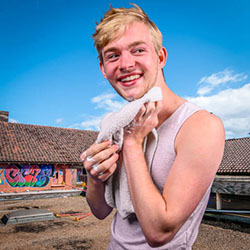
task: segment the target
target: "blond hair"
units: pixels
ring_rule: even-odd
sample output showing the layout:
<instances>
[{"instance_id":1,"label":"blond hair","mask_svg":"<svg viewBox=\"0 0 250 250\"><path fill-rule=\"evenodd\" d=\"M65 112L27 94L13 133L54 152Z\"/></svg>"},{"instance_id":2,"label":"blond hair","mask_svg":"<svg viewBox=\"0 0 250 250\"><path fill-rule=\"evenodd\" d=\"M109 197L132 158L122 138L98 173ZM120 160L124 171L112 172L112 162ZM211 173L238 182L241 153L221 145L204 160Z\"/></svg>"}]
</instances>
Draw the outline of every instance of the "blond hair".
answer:
<instances>
[{"instance_id":1,"label":"blond hair","mask_svg":"<svg viewBox=\"0 0 250 250\"><path fill-rule=\"evenodd\" d=\"M135 4L130 4L134 6L130 8L113 8L110 4L110 10L105 13L103 18L101 18L100 22L96 24L95 32L92 37L94 40L94 44L97 50L101 63L103 63L102 53L102 49L110 42L121 37L131 23L137 21L145 23L148 27L150 31L155 51L158 53L162 46L162 35L160 31L156 25L152 22L144 11L140 7Z\"/></svg>"}]
</instances>

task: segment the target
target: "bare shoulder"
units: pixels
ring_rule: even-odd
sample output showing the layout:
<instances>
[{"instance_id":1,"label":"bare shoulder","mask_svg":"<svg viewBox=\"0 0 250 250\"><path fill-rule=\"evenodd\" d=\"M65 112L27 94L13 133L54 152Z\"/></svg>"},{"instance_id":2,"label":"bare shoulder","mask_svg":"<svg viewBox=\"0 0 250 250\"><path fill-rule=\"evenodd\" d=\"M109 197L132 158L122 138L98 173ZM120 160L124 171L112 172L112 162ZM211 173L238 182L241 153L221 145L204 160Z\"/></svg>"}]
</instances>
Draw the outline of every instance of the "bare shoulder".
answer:
<instances>
[{"instance_id":1,"label":"bare shoulder","mask_svg":"<svg viewBox=\"0 0 250 250\"><path fill-rule=\"evenodd\" d=\"M222 122L220 118L204 110L202 110L195 113L187 119L183 126L184 130L187 129L191 132L193 131L198 133L201 132L206 132L206 134L213 133L211 134L223 133L224 135L224 127ZM207 137L205 136L207 135L203 134L204 137Z\"/></svg>"},{"instance_id":2,"label":"bare shoulder","mask_svg":"<svg viewBox=\"0 0 250 250\"><path fill-rule=\"evenodd\" d=\"M225 136L224 127L221 119L214 115L204 110L202 110L195 113L186 120L180 130L176 138L176 142L175 144L176 148L182 148L186 146L192 149L192 144L195 148L204 147L214 147L218 149L220 148L224 148Z\"/></svg>"}]
</instances>

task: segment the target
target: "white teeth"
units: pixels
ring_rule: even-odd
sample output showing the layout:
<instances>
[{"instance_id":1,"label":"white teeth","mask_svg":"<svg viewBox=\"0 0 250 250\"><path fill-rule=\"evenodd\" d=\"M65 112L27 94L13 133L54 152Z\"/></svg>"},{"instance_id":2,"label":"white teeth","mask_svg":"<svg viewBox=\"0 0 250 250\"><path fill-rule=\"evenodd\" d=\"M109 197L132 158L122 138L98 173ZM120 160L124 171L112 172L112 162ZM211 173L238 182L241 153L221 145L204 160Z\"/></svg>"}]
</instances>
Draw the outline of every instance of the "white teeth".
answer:
<instances>
[{"instance_id":1,"label":"white teeth","mask_svg":"<svg viewBox=\"0 0 250 250\"><path fill-rule=\"evenodd\" d=\"M121 79L122 82L131 81L139 78L141 76L139 75L132 75L130 76L129 76L125 78Z\"/></svg>"}]
</instances>

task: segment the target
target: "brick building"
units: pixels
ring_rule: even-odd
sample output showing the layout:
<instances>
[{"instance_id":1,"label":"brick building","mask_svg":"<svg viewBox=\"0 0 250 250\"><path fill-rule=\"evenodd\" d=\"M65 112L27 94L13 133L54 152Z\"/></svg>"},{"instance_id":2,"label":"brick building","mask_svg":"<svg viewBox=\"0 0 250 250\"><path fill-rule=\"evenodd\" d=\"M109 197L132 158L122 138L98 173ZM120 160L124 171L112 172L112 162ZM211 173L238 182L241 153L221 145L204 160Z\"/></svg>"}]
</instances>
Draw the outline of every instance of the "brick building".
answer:
<instances>
[{"instance_id":1,"label":"brick building","mask_svg":"<svg viewBox=\"0 0 250 250\"><path fill-rule=\"evenodd\" d=\"M216 203L212 206L218 209L241 209L250 210L250 137L243 138L233 139L226 140L224 153L223 158L216 176L213 184L211 192L211 196Z\"/></svg>"},{"instance_id":2,"label":"brick building","mask_svg":"<svg viewBox=\"0 0 250 250\"><path fill-rule=\"evenodd\" d=\"M32 125L8 122L8 112L0 112L0 192L5 193L16 193L28 191L61 190L71 189L83 181L86 173L80 160L80 154L94 142L98 132L70 129Z\"/></svg>"}]
</instances>

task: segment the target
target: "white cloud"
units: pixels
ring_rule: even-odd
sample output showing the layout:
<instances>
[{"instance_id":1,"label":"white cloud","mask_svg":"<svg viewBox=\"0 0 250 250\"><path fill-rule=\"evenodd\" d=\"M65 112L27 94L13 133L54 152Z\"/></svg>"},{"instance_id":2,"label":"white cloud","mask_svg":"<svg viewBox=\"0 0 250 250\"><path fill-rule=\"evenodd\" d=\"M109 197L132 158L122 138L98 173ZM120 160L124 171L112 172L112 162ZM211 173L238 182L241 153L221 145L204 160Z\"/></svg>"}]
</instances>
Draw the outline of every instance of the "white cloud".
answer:
<instances>
[{"instance_id":1,"label":"white cloud","mask_svg":"<svg viewBox=\"0 0 250 250\"><path fill-rule=\"evenodd\" d=\"M117 94L110 93L108 94L102 94L91 99L91 102L97 105L95 108L97 109L98 108L104 109L107 112L116 112L120 110L122 106L126 103L125 101L113 100L119 97L118 96Z\"/></svg>"},{"instance_id":2,"label":"white cloud","mask_svg":"<svg viewBox=\"0 0 250 250\"><path fill-rule=\"evenodd\" d=\"M116 94L112 93L108 93L106 94L102 94L92 98L91 101L91 102L96 103L98 103L102 101L107 99L111 99L116 97Z\"/></svg>"},{"instance_id":3,"label":"white cloud","mask_svg":"<svg viewBox=\"0 0 250 250\"><path fill-rule=\"evenodd\" d=\"M186 99L198 105L221 118L224 124L227 138L247 137L250 131L250 83L243 85L238 88L230 88L228 83L239 82L247 79L247 75L243 73L239 74L233 74L233 71L226 69L224 71L212 74L211 76L201 78L197 92L200 95L196 97L186 97ZM80 129L93 130L99 130L99 125L102 117L109 112L116 112L127 102L119 98L118 94L110 93L101 94L92 98L91 102L95 105L95 109L102 109L102 116L90 116L89 118L78 124L74 124L72 127ZM217 86L224 87L218 89ZM215 91L211 94L214 89Z\"/></svg>"},{"instance_id":4,"label":"white cloud","mask_svg":"<svg viewBox=\"0 0 250 250\"><path fill-rule=\"evenodd\" d=\"M230 138L242 137L246 137L249 135L250 131L250 121L249 117L234 117L226 119L225 118L224 124L226 131L227 137Z\"/></svg>"},{"instance_id":5,"label":"white cloud","mask_svg":"<svg viewBox=\"0 0 250 250\"><path fill-rule=\"evenodd\" d=\"M90 130L100 130L99 124L103 116L110 112L118 112L121 108L126 102L126 101L119 99L119 98L118 94L112 93L106 93L93 97L91 100L92 103L95 104L95 109L103 109L103 114L100 116L92 116L88 119L78 124L75 124L70 127L81 129Z\"/></svg>"},{"instance_id":6,"label":"white cloud","mask_svg":"<svg viewBox=\"0 0 250 250\"><path fill-rule=\"evenodd\" d=\"M203 86L205 87L200 87L197 92L198 94L198 95L202 96L207 94L211 92L213 88L210 86Z\"/></svg>"},{"instance_id":7,"label":"white cloud","mask_svg":"<svg viewBox=\"0 0 250 250\"><path fill-rule=\"evenodd\" d=\"M102 117L94 117L86 121L82 122L81 122L80 126L85 129L88 130L100 130L100 129L99 125Z\"/></svg>"},{"instance_id":8,"label":"white cloud","mask_svg":"<svg viewBox=\"0 0 250 250\"><path fill-rule=\"evenodd\" d=\"M73 124L73 125L69 127L73 128L78 129L90 130L99 131L100 129L99 125L102 117L100 116L93 116L91 117L87 120L80 123Z\"/></svg>"},{"instance_id":9,"label":"white cloud","mask_svg":"<svg viewBox=\"0 0 250 250\"><path fill-rule=\"evenodd\" d=\"M63 121L63 119L62 118L58 118L57 120L56 118L56 123L62 123Z\"/></svg>"},{"instance_id":10,"label":"white cloud","mask_svg":"<svg viewBox=\"0 0 250 250\"><path fill-rule=\"evenodd\" d=\"M227 138L242 137L246 137L250 131L250 82L237 89L230 88L222 91L216 94L209 96L187 97L188 100L195 103L218 116L221 118L224 124Z\"/></svg>"},{"instance_id":11,"label":"white cloud","mask_svg":"<svg viewBox=\"0 0 250 250\"><path fill-rule=\"evenodd\" d=\"M242 81L247 79L248 77L247 75L243 73L237 74L233 74L233 71L228 69L224 69L226 70L216 73L215 73L209 76L202 77L198 84L201 85L198 90L197 93L201 96L209 94L213 90L217 87L223 85L227 83L238 82Z\"/></svg>"},{"instance_id":12,"label":"white cloud","mask_svg":"<svg viewBox=\"0 0 250 250\"><path fill-rule=\"evenodd\" d=\"M12 118L10 118L9 121L11 123L19 123L19 121Z\"/></svg>"}]
</instances>

